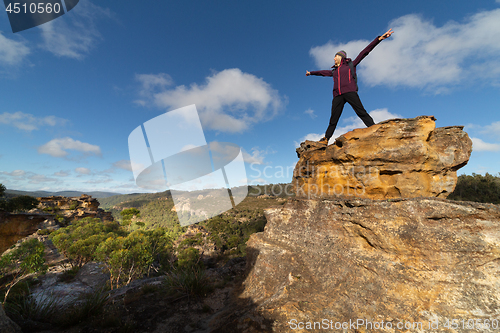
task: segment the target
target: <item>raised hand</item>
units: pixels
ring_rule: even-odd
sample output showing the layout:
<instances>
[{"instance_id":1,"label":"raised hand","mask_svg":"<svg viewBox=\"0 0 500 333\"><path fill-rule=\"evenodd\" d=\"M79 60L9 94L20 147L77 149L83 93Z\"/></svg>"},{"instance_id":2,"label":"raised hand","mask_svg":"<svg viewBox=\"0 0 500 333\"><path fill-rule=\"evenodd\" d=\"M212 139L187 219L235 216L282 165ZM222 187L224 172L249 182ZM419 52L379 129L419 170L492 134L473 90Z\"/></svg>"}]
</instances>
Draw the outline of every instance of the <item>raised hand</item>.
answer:
<instances>
[{"instance_id":1,"label":"raised hand","mask_svg":"<svg viewBox=\"0 0 500 333\"><path fill-rule=\"evenodd\" d=\"M379 40L382 40L387 38L391 36L394 32L393 33L392 29L389 29L388 31L381 36L380 35Z\"/></svg>"}]
</instances>

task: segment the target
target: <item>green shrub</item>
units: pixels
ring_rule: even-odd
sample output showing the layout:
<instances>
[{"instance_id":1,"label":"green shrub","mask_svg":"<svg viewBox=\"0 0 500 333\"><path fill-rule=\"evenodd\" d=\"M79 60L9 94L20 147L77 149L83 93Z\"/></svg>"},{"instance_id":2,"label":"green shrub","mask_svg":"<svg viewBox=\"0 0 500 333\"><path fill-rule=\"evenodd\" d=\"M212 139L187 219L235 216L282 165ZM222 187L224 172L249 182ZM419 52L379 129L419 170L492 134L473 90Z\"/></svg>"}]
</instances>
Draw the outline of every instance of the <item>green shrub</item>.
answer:
<instances>
[{"instance_id":1,"label":"green shrub","mask_svg":"<svg viewBox=\"0 0 500 333\"><path fill-rule=\"evenodd\" d=\"M98 246L108 238L113 236L127 234L124 230L120 229L119 225L115 223L102 223L101 219L93 218L86 218L75 222L67 227L61 228L51 234L50 237L57 249L69 259L72 266L81 267L86 263L95 259L95 252Z\"/></svg>"},{"instance_id":2,"label":"green shrub","mask_svg":"<svg viewBox=\"0 0 500 333\"><path fill-rule=\"evenodd\" d=\"M61 311L60 305L60 297L44 292L41 292L33 294L28 293L19 295L16 297L12 297L9 301L5 303L5 308L7 315L17 323L22 324L22 323L30 320L32 321L47 322Z\"/></svg>"},{"instance_id":3,"label":"green shrub","mask_svg":"<svg viewBox=\"0 0 500 333\"><path fill-rule=\"evenodd\" d=\"M203 236L201 233L197 233L194 237L187 238L182 241L181 242L178 246L178 248L182 248L188 246L198 245L202 245L203 243Z\"/></svg>"},{"instance_id":4,"label":"green shrub","mask_svg":"<svg viewBox=\"0 0 500 333\"><path fill-rule=\"evenodd\" d=\"M24 211L30 210L37 207L39 203L39 201L35 198L30 196L22 195L23 196L18 196L1 202L2 207L0 207L1 208L9 212Z\"/></svg>"},{"instance_id":5,"label":"green shrub","mask_svg":"<svg viewBox=\"0 0 500 333\"><path fill-rule=\"evenodd\" d=\"M190 248L183 249L179 251L177 258L178 258L177 263L177 267L181 268L182 269L186 269L198 266L199 267L203 267L203 264L200 257L199 250L192 247L188 247Z\"/></svg>"},{"instance_id":6,"label":"green shrub","mask_svg":"<svg viewBox=\"0 0 500 333\"><path fill-rule=\"evenodd\" d=\"M188 296L204 296L211 291L211 287L205 273L204 268L197 266L190 266L192 267L182 269L178 268L167 274L166 279L164 283L168 292L173 293L179 293Z\"/></svg>"},{"instance_id":7,"label":"green shrub","mask_svg":"<svg viewBox=\"0 0 500 333\"><path fill-rule=\"evenodd\" d=\"M7 277L9 281L5 285L6 290L4 298L4 303L6 301L10 291L16 284L22 281L32 274L39 274L45 272L47 268L45 264L44 251L44 245L36 239L32 239L22 242L21 245L10 252L3 255L0 259L0 278Z\"/></svg>"},{"instance_id":8,"label":"green shrub","mask_svg":"<svg viewBox=\"0 0 500 333\"><path fill-rule=\"evenodd\" d=\"M172 240L165 234L165 229L160 228L150 231L137 230L131 233L126 237L110 237L100 244L96 252L97 258L105 264L110 274L110 282L112 288L118 287L124 284L127 285L133 280L150 274L152 268L163 269L170 259L171 255Z\"/></svg>"},{"instance_id":9,"label":"green shrub","mask_svg":"<svg viewBox=\"0 0 500 333\"><path fill-rule=\"evenodd\" d=\"M109 292L107 288L103 287L94 290L94 291L81 295L77 301L64 311L60 319L60 324L65 327L72 326L81 322L85 322L92 317L101 314L109 299Z\"/></svg>"}]
</instances>

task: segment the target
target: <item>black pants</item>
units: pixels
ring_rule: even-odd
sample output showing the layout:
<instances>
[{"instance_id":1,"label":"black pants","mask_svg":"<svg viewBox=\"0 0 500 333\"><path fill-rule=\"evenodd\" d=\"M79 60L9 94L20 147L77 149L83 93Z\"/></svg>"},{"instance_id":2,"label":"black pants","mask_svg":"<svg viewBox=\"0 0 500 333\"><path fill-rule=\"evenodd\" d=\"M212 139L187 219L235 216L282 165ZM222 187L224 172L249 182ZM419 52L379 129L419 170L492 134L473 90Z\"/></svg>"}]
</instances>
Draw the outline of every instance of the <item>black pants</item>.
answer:
<instances>
[{"instance_id":1,"label":"black pants","mask_svg":"<svg viewBox=\"0 0 500 333\"><path fill-rule=\"evenodd\" d=\"M336 96L332 101L331 117L330 120L329 125L326 131L325 138L330 139L334 132L346 102L350 104L356 113L361 119L367 127L371 126L375 124L371 116L367 113L362 104L357 92L349 92Z\"/></svg>"}]
</instances>

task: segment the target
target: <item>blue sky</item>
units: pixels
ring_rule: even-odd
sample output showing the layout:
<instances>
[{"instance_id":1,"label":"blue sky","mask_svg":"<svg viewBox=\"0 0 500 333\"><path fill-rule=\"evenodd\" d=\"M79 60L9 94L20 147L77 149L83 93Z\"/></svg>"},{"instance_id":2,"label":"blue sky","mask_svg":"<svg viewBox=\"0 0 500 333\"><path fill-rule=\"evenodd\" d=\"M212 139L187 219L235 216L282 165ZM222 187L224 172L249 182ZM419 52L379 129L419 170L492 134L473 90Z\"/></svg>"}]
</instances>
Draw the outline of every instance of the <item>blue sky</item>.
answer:
<instances>
[{"instance_id":1,"label":"blue sky","mask_svg":"<svg viewBox=\"0 0 500 333\"><path fill-rule=\"evenodd\" d=\"M321 1L140 1L82 0L70 13L43 25L13 35L6 12L0 16L0 183L17 190L52 190L108 191L120 193L142 192L135 184L128 149L128 136L137 126L168 111L195 103L199 113L207 142L231 142L243 148L249 183L291 182L293 167L297 161L295 149L303 139L319 139L324 133L331 113L332 78L306 77L304 71L330 68L336 51L344 48L352 58L374 38L392 28L394 35L379 44L358 67L359 94L365 107L377 122L392 118L411 118L421 115L435 115L437 127L462 125L473 140L474 150L468 165L460 170L459 174L486 173L499 174L500 152L500 1L357 1L343 2ZM363 125L347 104L334 137Z\"/></svg>"}]
</instances>

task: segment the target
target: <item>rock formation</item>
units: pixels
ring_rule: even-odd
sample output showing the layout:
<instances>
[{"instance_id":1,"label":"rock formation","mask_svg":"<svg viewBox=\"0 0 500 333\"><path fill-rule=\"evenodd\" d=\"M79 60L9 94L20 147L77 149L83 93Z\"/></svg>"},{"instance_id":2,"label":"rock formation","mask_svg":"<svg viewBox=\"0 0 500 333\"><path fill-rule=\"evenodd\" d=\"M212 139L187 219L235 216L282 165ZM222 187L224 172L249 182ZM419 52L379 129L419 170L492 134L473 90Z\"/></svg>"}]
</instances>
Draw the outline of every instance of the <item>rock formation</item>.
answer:
<instances>
[{"instance_id":1,"label":"rock formation","mask_svg":"<svg viewBox=\"0 0 500 333\"><path fill-rule=\"evenodd\" d=\"M0 254L18 241L34 233L39 229L57 229L59 220L63 219L68 222L74 220L78 220L87 217L99 218L105 221L113 221L112 214L99 208L99 202L90 196L86 195L80 197L76 197L70 198L58 196L45 197L37 198L40 202L38 209L34 209L27 213L21 213L15 214L0 210ZM57 214L55 216L51 213Z\"/></svg>"},{"instance_id":2,"label":"rock formation","mask_svg":"<svg viewBox=\"0 0 500 333\"><path fill-rule=\"evenodd\" d=\"M351 198L310 199L296 198L288 201L283 207L268 209L266 213L268 222L264 232L253 234L247 244L249 271L240 298L251 300L261 317L272 321L273 332L309 331L306 326L316 325L317 331L378 332L382 324L385 332L422 332L435 331L466 332L468 323L485 332L485 324L500 326L500 215L500 207L495 205L453 201L436 198L421 198L382 200ZM247 313L245 320L233 318L240 332L257 332L258 320ZM260 332L270 331L271 327L261 326ZM446 330L447 319L450 329Z\"/></svg>"},{"instance_id":3,"label":"rock formation","mask_svg":"<svg viewBox=\"0 0 500 333\"><path fill-rule=\"evenodd\" d=\"M26 213L14 214L1 210L0 211L0 254L2 253L19 240L32 234L42 227L44 221L52 216L50 214L38 213Z\"/></svg>"},{"instance_id":4,"label":"rock formation","mask_svg":"<svg viewBox=\"0 0 500 333\"><path fill-rule=\"evenodd\" d=\"M56 212L67 220L79 220L87 217L98 218L104 221L112 221L113 219L112 214L99 208L99 204L98 200L88 195L83 194L81 197L72 197L54 196L37 198L40 202L38 209Z\"/></svg>"},{"instance_id":5,"label":"rock formation","mask_svg":"<svg viewBox=\"0 0 500 333\"><path fill-rule=\"evenodd\" d=\"M435 118L431 116L421 116L413 119L394 119L385 121L367 128L356 129L337 138L334 144L326 146L317 142L306 141L296 150L299 160L295 168L293 181L297 195L315 197L338 195L377 199L422 197L438 197L445 198L454 190L457 179L456 171L468 163L473 144L461 126L435 128Z\"/></svg>"}]
</instances>

